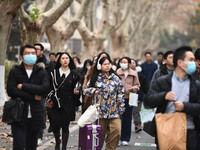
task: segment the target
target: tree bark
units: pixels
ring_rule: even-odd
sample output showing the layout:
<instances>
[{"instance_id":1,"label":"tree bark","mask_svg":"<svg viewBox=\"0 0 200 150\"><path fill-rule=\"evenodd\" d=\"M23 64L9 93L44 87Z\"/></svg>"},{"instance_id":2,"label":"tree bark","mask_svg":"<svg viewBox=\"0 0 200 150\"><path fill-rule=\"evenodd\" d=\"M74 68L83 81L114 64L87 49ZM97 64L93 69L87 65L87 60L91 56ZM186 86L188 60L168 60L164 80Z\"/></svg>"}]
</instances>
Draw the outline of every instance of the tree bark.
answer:
<instances>
[{"instance_id":1,"label":"tree bark","mask_svg":"<svg viewBox=\"0 0 200 150\"><path fill-rule=\"evenodd\" d=\"M20 17L25 25L26 27L26 39L22 39L25 41L22 43L28 43L33 44L37 42L40 42L42 36L47 29L55 23L64 12L71 4L74 1L72 0L62 0L64 1L59 1L59 3L50 9L45 12L39 12L41 13L38 18L38 19L33 20L24 10L22 6L19 12L20 16ZM47 7L44 7L45 9L46 11ZM46 3L47 5L49 4L47 3Z\"/></svg>"},{"instance_id":2,"label":"tree bark","mask_svg":"<svg viewBox=\"0 0 200 150\"><path fill-rule=\"evenodd\" d=\"M2 106L7 98L6 99L5 92L5 88L4 84L5 80L5 64L7 45L10 34L11 27L12 25L12 21L16 14L18 9L19 9L20 5L25 1L23 0L8 0L10 1L5 0L4 1L0 1L0 8L1 12L0 17L0 106Z\"/></svg>"},{"instance_id":3,"label":"tree bark","mask_svg":"<svg viewBox=\"0 0 200 150\"><path fill-rule=\"evenodd\" d=\"M77 10L76 14L75 12L71 12L74 14L72 14L73 18L71 22L68 23L66 20L67 20L66 13L65 13L58 19L56 23L49 28L48 28L46 32L51 46L51 51L54 52L62 52L64 51L64 47L66 43L66 42L69 38L73 36L74 32L77 28L78 27L81 20L83 16L83 15L87 9L89 4L91 0L86 0L82 1L82 2L78 12ZM75 9L72 2L70 7L73 9Z\"/></svg>"}]
</instances>

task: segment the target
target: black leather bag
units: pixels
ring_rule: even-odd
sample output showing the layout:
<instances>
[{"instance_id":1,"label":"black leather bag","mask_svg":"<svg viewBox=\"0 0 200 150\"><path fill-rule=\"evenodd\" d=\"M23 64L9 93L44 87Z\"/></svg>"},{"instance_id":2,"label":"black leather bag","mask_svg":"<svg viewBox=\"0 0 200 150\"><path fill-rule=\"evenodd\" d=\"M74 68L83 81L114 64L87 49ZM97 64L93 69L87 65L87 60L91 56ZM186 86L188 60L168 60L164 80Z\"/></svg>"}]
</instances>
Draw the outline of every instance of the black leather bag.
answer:
<instances>
[{"instance_id":1,"label":"black leather bag","mask_svg":"<svg viewBox=\"0 0 200 150\"><path fill-rule=\"evenodd\" d=\"M145 131L145 132L153 137L157 136L156 135L156 126L155 119L154 117L152 121L145 122L143 125L143 131Z\"/></svg>"},{"instance_id":2,"label":"black leather bag","mask_svg":"<svg viewBox=\"0 0 200 150\"><path fill-rule=\"evenodd\" d=\"M18 122L22 121L23 112L24 108L24 103L21 99L17 98L16 98L5 102L3 109L3 114L2 121L6 123L10 123L9 124L11 123Z\"/></svg>"}]
</instances>

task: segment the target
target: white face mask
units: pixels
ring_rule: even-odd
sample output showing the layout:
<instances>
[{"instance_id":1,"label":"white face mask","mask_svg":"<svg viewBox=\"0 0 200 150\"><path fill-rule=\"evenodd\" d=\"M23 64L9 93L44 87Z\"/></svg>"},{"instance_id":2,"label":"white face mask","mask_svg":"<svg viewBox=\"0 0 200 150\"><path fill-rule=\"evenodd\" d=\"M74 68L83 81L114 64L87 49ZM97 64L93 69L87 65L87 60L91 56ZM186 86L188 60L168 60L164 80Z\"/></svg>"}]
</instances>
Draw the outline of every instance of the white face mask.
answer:
<instances>
[{"instance_id":1,"label":"white face mask","mask_svg":"<svg viewBox=\"0 0 200 150\"><path fill-rule=\"evenodd\" d=\"M90 66L86 66L87 70L88 69L92 66L88 65Z\"/></svg>"},{"instance_id":2,"label":"white face mask","mask_svg":"<svg viewBox=\"0 0 200 150\"><path fill-rule=\"evenodd\" d=\"M124 63L120 63L120 67L124 70L128 68L128 64Z\"/></svg>"}]
</instances>

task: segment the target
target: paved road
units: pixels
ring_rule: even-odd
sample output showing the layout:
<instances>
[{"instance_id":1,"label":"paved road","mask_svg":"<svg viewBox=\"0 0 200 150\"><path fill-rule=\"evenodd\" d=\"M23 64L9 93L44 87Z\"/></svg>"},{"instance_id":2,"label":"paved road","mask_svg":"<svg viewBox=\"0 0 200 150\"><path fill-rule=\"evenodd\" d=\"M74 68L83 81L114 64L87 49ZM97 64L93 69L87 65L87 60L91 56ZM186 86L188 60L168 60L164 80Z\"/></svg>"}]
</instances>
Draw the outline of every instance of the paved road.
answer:
<instances>
[{"instance_id":1,"label":"paved road","mask_svg":"<svg viewBox=\"0 0 200 150\"><path fill-rule=\"evenodd\" d=\"M138 134L134 132L134 127L132 127L131 139L129 143L129 146L121 146L116 149L119 150L156 150L156 147L154 146L150 146L150 144L154 144L154 139L143 131ZM0 125L0 150L10 150L12 147L12 139L11 137L7 137L8 134L10 134L10 126L2 123ZM71 150L77 150L78 148L78 127L75 120L75 122L70 123L70 135L68 145L68 149ZM55 142L54 138L52 133L48 133L46 128L44 131L44 136L42 142L43 143L39 146L38 146L37 150L54 150ZM47 124L47 128L49 125L50 124ZM140 145L141 146L136 146L136 145ZM102 148L105 149L105 147Z\"/></svg>"}]
</instances>

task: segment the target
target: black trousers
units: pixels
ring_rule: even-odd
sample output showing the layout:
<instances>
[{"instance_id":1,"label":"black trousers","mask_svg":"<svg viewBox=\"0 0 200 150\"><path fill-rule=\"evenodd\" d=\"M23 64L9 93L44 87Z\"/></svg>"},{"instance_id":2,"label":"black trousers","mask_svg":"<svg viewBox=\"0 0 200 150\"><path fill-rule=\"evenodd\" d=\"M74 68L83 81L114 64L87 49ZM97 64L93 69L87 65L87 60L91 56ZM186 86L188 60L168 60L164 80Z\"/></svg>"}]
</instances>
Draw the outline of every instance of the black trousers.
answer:
<instances>
[{"instance_id":1,"label":"black trousers","mask_svg":"<svg viewBox=\"0 0 200 150\"><path fill-rule=\"evenodd\" d=\"M196 143L197 139L197 132L193 129L188 129L187 132L187 140L186 147L187 145L187 150L196 150L196 146L197 142ZM159 150L159 145L158 144L157 137L155 138L156 142L155 142L157 145L157 150Z\"/></svg>"},{"instance_id":2,"label":"black trousers","mask_svg":"<svg viewBox=\"0 0 200 150\"><path fill-rule=\"evenodd\" d=\"M11 125L11 128L13 136L13 150L25 150L23 149L30 150L36 150L37 144L37 136L39 132L40 129L36 129L32 127L32 119L30 118L31 119L27 119L26 122L25 126L21 126L21 124L16 123Z\"/></svg>"}]
</instances>

